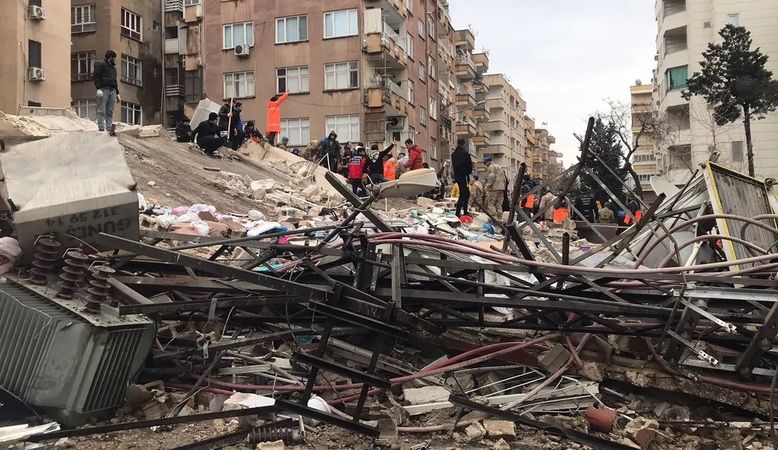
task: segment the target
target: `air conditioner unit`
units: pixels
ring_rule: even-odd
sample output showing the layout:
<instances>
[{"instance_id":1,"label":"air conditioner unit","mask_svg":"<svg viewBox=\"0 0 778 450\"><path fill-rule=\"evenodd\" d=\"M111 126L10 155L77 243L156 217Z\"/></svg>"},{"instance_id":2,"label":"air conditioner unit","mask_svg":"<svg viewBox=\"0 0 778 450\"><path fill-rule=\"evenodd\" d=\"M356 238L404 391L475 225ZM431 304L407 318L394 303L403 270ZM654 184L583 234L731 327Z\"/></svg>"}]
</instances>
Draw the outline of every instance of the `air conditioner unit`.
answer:
<instances>
[{"instance_id":1,"label":"air conditioner unit","mask_svg":"<svg viewBox=\"0 0 778 450\"><path fill-rule=\"evenodd\" d=\"M42 68L34 67L29 67L28 70L28 79L31 81L40 81L45 80L45 72Z\"/></svg>"},{"instance_id":2,"label":"air conditioner unit","mask_svg":"<svg viewBox=\"0 0 778 450\"><path fill-rule=\"evenodd\" d=\"M46 18L45 11L41 6L33 5L34 6L29 6L28 11L28 18L32 20L42 20Z\"/></svg>"},{"instance_id":3,"label":"air conditioner unit","mask_svg":"<svg viewBox=\"0 0 778 450\"><path fill-rule=\"evenodd\" d=\"M394 116L392 117L388 117L386 121L387 126L388 128L397 129L403 129L405 125L405 117L398 116Z\"/></svg>"},{"instance_id":4,"label":"air conditioner unit","mask_svg":"<svg viewBox=\"0 0 778 450\"><path fill-rule=\"evenodd\" d=\"M250 47L247 45L243 44L239 44L234 47L234 54L237 56L249 56L250 52Z\"/></svg>"}]
</instances>

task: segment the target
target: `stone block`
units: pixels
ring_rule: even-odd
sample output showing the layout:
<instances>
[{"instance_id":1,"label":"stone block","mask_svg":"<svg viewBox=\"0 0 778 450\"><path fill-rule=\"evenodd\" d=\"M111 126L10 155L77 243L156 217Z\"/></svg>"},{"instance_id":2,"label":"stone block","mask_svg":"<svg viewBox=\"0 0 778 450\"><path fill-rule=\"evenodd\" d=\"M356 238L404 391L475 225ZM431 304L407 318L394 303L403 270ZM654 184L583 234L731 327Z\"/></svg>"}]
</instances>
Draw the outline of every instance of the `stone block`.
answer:
<instances>
[{"instance_id":1,"label":"stone block","mask_svg":"<svg viewBox=\"0 0 778 450\"><path fill-rule=\"evenodd\" d=\"M489 438L504 438L512 440L516 438L516 426L513 422L505 420L490 419L484 421L483 425Z\"/></svg>"},{"instance_id":2,"label":"stone block","mask_svg":"<svg viewBox=\"0 0 778 450\"><path fill-rule=\"evenodd\" d=\"M447 401L450 395L449 389L439 386L424 386L426 387L404 389L403 392L405 400L412 404L422 404Z\"/></svg>"}]
</instances>

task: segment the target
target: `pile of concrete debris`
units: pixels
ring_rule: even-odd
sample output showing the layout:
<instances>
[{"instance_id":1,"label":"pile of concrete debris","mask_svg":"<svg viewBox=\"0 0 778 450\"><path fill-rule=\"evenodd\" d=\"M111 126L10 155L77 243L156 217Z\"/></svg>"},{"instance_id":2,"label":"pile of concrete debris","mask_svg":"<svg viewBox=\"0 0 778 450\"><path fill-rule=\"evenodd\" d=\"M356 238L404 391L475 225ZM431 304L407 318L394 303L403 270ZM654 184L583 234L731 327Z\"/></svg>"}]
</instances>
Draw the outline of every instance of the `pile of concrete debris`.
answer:
<instances>
[{"instance_id":1,"label":"pile of concrete debris","mask_svg":"<svg viewBox=\"0 0 778 450\"><path fill-rule=\"evenodd\" d=\"M684 188L668 188L634 225L609 234L587 222L556 228L514 210L499 219L476 213L471 221L454 217L450 200L396 203L378 188L362 199L354 196L341 178L277 148L252 144L204 178L211 188L248 206L240 215L208 200L163 206L151 188L140 194L124 159L155 157L147 144L165 136L141 138L142 131L116 140L80 132L15 146L1 154L5 205L22 254L9 257L16 265L0 283L0 384L9 395L2 400L7 426L0 428L0 444L54 442L78 448L137 445L147 448L281 448L297 446L363 448L677 448L771 448L776 365L778 199L774 187L709 162ZM578 164L563 174L563 195L587 167ZM46 161L49 179L28 168L30 159ZM581 160L597 159L584 147ZM174 151L192 156L183 144ZM240 172L250 166L254 177Z\"/></svg>"}]
</instances>

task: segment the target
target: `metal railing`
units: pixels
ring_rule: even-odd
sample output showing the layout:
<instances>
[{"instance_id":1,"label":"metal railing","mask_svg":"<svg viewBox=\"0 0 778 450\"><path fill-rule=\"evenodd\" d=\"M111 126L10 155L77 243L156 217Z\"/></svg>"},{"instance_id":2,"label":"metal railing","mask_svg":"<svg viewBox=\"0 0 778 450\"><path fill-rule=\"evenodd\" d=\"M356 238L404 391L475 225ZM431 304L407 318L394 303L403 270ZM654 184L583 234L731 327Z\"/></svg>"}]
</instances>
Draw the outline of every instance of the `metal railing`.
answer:
<instances>
[{"instance_id":1,"label":"metal railing","mask_svg":"<svg viewBox=\"0 0 778 450\"><path fill-rule=\"evenodd\" d=\"M184 10L184 1L182 0L165 0L165 12L173 12L178 11L183 12Z\"/></svg>"},{"instance_id":2,"label":"metal railing","mask_svg":"<svg viewBox=\"0 0 778 450\"><path fill-rule=\"evenodd\" d=\"M166 97L183 97L185 94L185 90L183 85L177 85L179 84L171 85L167 84L165 88L165 93Z\"/></svg>"},{"instance_id":3,"label":"metal railing","mask_svg":"<svg viewBox=\"0 0 778 450\"><path fill-rule=\"evenodd\" d=\"M383 39L390 41L405 52L407 55L407 46L406 39L400 37L398 33L393 30L387 23L383 23Z\"/></svg>"}]
</instances>

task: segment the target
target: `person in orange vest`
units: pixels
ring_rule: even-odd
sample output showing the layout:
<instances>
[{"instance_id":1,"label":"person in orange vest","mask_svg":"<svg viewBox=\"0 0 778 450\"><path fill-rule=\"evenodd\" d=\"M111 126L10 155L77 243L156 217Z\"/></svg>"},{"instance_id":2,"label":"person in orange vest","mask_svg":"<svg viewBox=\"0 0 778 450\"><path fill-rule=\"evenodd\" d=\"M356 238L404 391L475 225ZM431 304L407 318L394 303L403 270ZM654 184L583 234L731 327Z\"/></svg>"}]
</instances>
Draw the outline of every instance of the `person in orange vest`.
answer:
<instances>
[{"instance_id":1,"label":"person in orange vest","mask_svg":"<svg viewBox=\"0 0 778 450\"><path fill-rule=\"evenodd\" d=\"M384 176L387 181L391 181L396 179L396 161L394 157L390 155L387 155L387 158L384 164L383 168Z\"/></svg>"},{"instance_id":2,"label":"person in orange vest","mask_svg":"<svg viewBox=\"0 0 778 450\"><path fill-rule=\"evenodd\" d=\"M275 145L275 139L281 131L281 112L280 110L281 106L286 100L289 95L288 91L280 95L274 95L267 103L266 137L268 141L271 145Z\"/></svg>"},{"instance_id":3,"label":"person in orange vest","mask_svg":"<svg viewBox=\"0 0 778 450\"><path fill-rule=\"evenodd\" d=\"M626 205L629 211L634 218L636 223L640 221L643 216L642 211L639 204L635 198L631 197L628 200ZM630 214L625 214L624 221L625 225L631 225L632 221Z\"/></svg>"},{"instance_id":4,"label":"person in orange vest","mask_svg":"<svg viewBox=\"0 0 778 450\"><path fill-rule=\"evenodd\" d=\"M520 205L528 217L532 218L534 213L536 202L536 197L534 193L530 193L530 187L526 185L523 185L520 192L522 197L527 197L522 200Z\"/></svg>"},{"instance_id":5,"label":"person in orange vest","mask_svg":"<svg viewBox=\"0 0 778 450\"><path fill-rule=\"evenodd\" d=\"M566 221L569 216L569 210L567 206L566 202L562 197L558 197L555 203L555 207L553 213L553 222L556 224L562 224Z\"/></svg>"}]
</instances>

